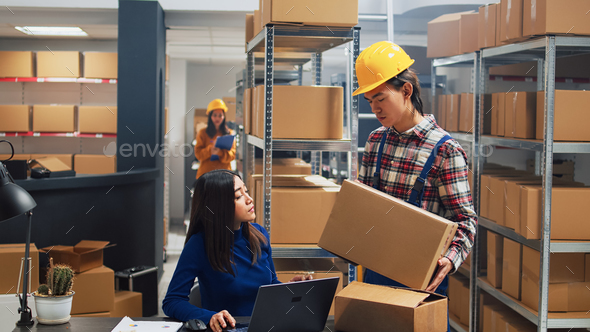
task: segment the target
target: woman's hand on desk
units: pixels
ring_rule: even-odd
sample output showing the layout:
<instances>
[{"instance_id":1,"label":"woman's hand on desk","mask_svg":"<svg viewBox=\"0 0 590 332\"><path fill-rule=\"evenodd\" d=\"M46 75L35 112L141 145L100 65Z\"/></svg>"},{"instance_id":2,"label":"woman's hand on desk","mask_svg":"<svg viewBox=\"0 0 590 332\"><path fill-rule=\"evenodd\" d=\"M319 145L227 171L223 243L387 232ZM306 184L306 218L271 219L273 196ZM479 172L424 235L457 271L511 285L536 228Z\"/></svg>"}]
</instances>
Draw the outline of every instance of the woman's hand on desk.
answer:
<instances>
[{"instance_id":1,"label":"woman's hand on desk","mask_svg":"<svg viewBox=\"0 0 590 332\"><path fill-rule=\"evenodd\" d=\"M314 277L310 274L305 274L307 275L297 275L292 278L289 282L295 282L299 281L312 280L313 278Z\"/></svg>"},{"instance_id":2,"label":"woman's hand on desk","mask_svg":"<svg viewBox=\"0 0 590 332\"><path fill-rule=\"evenodd\" d=\"M235 327L236 321L227 310L223 310L223 311L217 313L211 317L209 324L211 330L215 332L222 332L223 329L227 328L228 322L231 327Z\"/></svg>"}]
</instances>

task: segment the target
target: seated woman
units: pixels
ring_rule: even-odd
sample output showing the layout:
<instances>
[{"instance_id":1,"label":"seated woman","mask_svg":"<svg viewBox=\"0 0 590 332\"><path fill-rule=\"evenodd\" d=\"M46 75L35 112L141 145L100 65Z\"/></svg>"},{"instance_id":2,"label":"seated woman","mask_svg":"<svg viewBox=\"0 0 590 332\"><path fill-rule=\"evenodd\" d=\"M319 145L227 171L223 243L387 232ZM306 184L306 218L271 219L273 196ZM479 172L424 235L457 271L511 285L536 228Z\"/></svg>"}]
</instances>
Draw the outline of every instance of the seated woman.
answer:
<instances>
[{"instance_id":1,"label":"seated woman","mask_svg":"<svg viewBox=\"0 0 590 332\"><path fill-rule=\"evenodd\" d=\"M236 173L226 170L215 170L204 174L197 180L192 202L190 224L184 247L163 303L163 311L167 316L184 321L199 319L207 323L213 331L220 331L228 325L235 327L235 316L251 316L259 286L280 283L277 279L272 258L269 236L263 227L252 222L256 218L253 202L242 180ZM196 277L200 284L202 309L189 304L189 294ZM296 276L290 281L301 281L312 277Z\"/></svg>"}]
</instances>

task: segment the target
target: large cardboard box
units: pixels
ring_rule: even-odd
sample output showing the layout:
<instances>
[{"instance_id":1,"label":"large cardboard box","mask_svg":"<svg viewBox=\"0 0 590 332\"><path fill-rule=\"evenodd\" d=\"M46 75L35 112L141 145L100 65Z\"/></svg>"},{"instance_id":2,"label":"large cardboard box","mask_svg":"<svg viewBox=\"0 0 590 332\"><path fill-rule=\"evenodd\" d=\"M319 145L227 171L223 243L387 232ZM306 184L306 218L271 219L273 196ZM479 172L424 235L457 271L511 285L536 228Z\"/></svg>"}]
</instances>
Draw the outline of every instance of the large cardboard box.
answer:
<instances>
[{"instance_id":1,"label":"large cardboard box","mask_svg":"<svg viewBox=\"0 0 590 332\"><path fill-rule=\"evenodd\" d=\"M11 294L22 293L23 279L21 275L21 263L25 253L25 244L21 243L15 244L0 244L0 260L2 263L4 273L0 274L0 294ZM31 280L30 287L31 291L36 291L39 285L39 252L34 243L31 243L29 249L29 256L31 259L29 267ZM20 275L20 288L18 290L19 279ZM22 274L25 275L27 271L23 271Z\"/></svg>"},{"instance_id":2,"label":"large cardboard box","mask_svg":"<svg viewBox=\"0 0 590 332\"><path fill-rule=\"evenodd\" d=\"M499 331L496 326L498 320L498 316L500 312L504 312L510 309L504 305L483 305L482 325L483 327L482 332L494 332Z\"/></svg>"},{"instance_id":3,"label":"large cardboard box","mask_svg":"<svg viewBox=\"0 0 590 332\"><path fill-rule=\"evenodd\" d=\"M578 91L556 90L554 102L554 141L590 141L590 132L584 124L590 121L590 115L586 110L586 105L590 105L590 91ZM544 139L544 119L545 97L544 91L537 92L536 109L536 139Z\"/></svg>"},{"instance_id":4,"label":"large cardboard box","mask_svg":"<svg viewBox=\"0 0 590 332\"><path fill-rule=\"evenodd\" d=\"M80 62L81 54L77 51L39 51L37 54L37 77L46 77L75 78L81 77L81 60Z\"/></svg>"},{"instance_id":5,"label":"large cardboard box","mask_svg":"<svg viewBox=\"0 0 590 332\"><path fill-rule=\"evenodd\" d=\"M466 12L454 13L442 15L428 22L427 35L427 58L435 58L452 56L462 54L460 41L461 29L460 21L463 14L473 13L473 11L468 11Z\"/></svg>"},{"instance_id":6,"label":"large cardboard box","mask_svg":"<svg viewBox=\"0 0 590 332\"><path fill-rule=\"evenodd\" d=\"M517 181L528 181L526 180L540 181L540 178L536 176L527 174L523 175L517 173L515 174L508 174L504 176L491 175L489 181L488 187L490 192L488 205L489 211L488 218L500 225L514 229L514 225L508 225L505 220L506 212L512 214L512 212L508 206L507 195L506 181L512 180Z\"/></svg>"},{"instance_id":7,"label":"large cardboard box","mask_svg":"<svg viewBox=\"0 0 590 332\"><path fill-rule=\"evenodd\" d=\"M262 29L262 19L261 15L260 10L254 10L253 21L253 37L257 36L260 32Z\"/></svg>"},{"instance_id":8,"label":"large cardboard box","mask_svg":"<svg viewBox=\"0 0 590 332\"><path fill-rule=\"evenodd\" d=\"M243 102L243 122L244 130L245 134L250 135L252 132L252 88L249 88L244 90Z\"/></svg>"},{"instance_id":9,"label":"large cardboard box","mask_svg":"<svg viewBox=\"0 0 590 332\"><path fill-rule=\"evenodd\" d=\"M510 168L500 168L496 169L484 170L481 176L480 185L481 189L480 208L480 216L490 219L493 221L499 220L498 214L503 211L497 211L491 212L491 203L494 198L492 197L503 195L503 192L497 193L492 190L490 182L492 177L506 177L506 178L532 175L525 171L521 171ZM495 199L502 199L499 197Z\"/></svg>"},{"instance_id":10,"label":"large cardboard box","mask_svg":"<svg viewBox=\"0 0 590 332\"><path fill-rule=\"evenodd\" d=\"M480 49L492 47L496 47L496 8L499 4L488 4L482 6L479 8L478 27L478 46Z\"/></svg>"},{"instance_id":11,"label":"large cardboard box","mask_svg":"<svg viewBox=\"0 0 590 332\"><path fill-rule=\"evenodd\" d=\"M138 292L126 291L119 291L114 293L114 303L113 308L108 317L142 317L142 293Z\"/></svg>"},{"instance_id":12,"label":"large cardboard box","mask_svg":"<svg viewBox=\"0 0 590 332\"><path fill-rule=\"evenodd\" d=\"M505 137L523 138L526 139L535 138L536 128L536 100L537 102L536 92L510 92L506 95L505 106Z\"/></svg>"},{"instance_id":13,"label":"large cardboard box","mask_svg":"<svg viewBox=\"0 0 590 332\"><path fill-rule=\"evenodd\" d=\"M469 53L474 52L479 50L478 42L479 32L478 34L479 24L479 13L478 12L474 13L468 13L461 15L460 22L460 47L461 53Z\"/></svg>"},{"instance_id":14,"label":"large cardboard box","mask_svg":"<svg viewBox=\"0 0 590 332\"><path fill-rule=\"evenodd\" d=\"M246 14L245 23L245 50L247 53L247 44L254 36L254 14Z\"/></svg>"},{"instance_id":15,"label":"large cardboard box","mask_svg":"<svg viewBox=\"0 0 590 332\"><path fill-rule=\"evenodd\" d=\"M506 43L501 40L501 34L502 18L502 14L501 7L502 9L501 3L497 3L496 6L496 46L500 46Z\"/></svg>"},{"instance_id":16,"label":"large cardboard box","mask_svg":"<svg viewBox=\"0 0 590 332\"><path fill-rule=\"evenodd\" d=\"M72 105L33 105L32 126L34 132L54 132L67 133L75 131L75 110L76 106Z\"/></svg>"},{"instance_id":17,"label":"large cardboard box","mask_svg":"<svg viewBox=\"0 0 590 332\"><path fill-rule=\"evenodd\" d=\"M96 52L84 52L84 71L83 73L85 78L113 79L117 79L118 75L118 53Z\"/></svg>"},{"instance_id":18,"label":"large cardboard box","mask_svg":"<svg viewBox=\"0 0 590 332\"><path fill-rule=\"evenodd\" d=\"M559 187L553 186L552 191L551 214L551 240L586 240L590 239L590 226L586 221L585 210L580 208L587 205L590 198L590 188L584 187ZM537 185L526 185L521 187L521 235L528 239L540 239L542 234L542 209L543 204L542 195L542 187Z\"/></svg>"},{"instance_id":19,"label":"large cardboard box","mask_svg":"<svg viewBox=\"0 0 590 332\"><path fill-rule=\"evenodd\" d=\"M339 331L398 331L407 332L412 331L417 332L426 331L433 332L447 330L447 299L437 294L423 292L406 289L367 284L354 281L337 294L336 298L335 329Z\"/></svg>"},{"instance_id":20,"label":"large cardboard box","mask_svg":"<svg viewBox=\"0 0 590 332\"><path fill-rule=\"evenodd\" d=\"M75 294L73 297L71 314L92 313L112 311L114 306L115 291L114 284L114 271L107 267L101 266L75 275L75 281L73 287Z\"/></svg>"},{"instance_id":21,"label":"large cardboard box","mask_svg":"<svg viewBox=\"0 0 590 332\"><path fill-rule=\"evenodd\" d=\"M474 123L474 112L473 108L474 102L474 95L471 93L461 93L460 98L459 105L460 103L459 121L459 126L458 130L461 132L466 132L473 133Z\"/></svg>"},{"instance_id":22,"label":"large cardboard box","mask_svg":"<svg viewBox=\"0 0 590 332\"><path fill-rule=\"evenodd\" d=\"M560 283L583 282L585 281L585 253L550 253L550 258L549 283ZM523 277L535 278L537 283L539 282L540 260L540 252L527 246L523 246Z\"/></svg>"},{"instance_id":23,"label":"large cardboard box","mask_svg":"<svg viewBox=\"0 0 590 332\"><path fill-rule=\"evenodd\" d=\"M33 52L29 51L0 51L0 77L34 77Z\"/></svg>"},{"instance_id":24,"label":"large cardboard box","mask_svg":"<svg viewBox=\"0 0 590 332\"><path fill-rule=\"evenodd\" d=\"M97 155L75 154L74 157L74 170L79 174L107 174L116 172L116 157L111 157L103 155Z\"/></svg>"},{"instance_id":25,"label":"large cardboard box","mask_svg":"<svg viewBox=\"0 0 590 332\"><path fill-rule=\"evenodd\" d=\"M117 134L117 106L79 106L78 111L78 131L81 133L90 133L113 134Z\"/></svg>"},{"instance_id":26,"label":"large cardboard box","mask_svg":"<svg viewBox=\"0 0 590 332\"><path fill-rule=\"evenodd\" d=\"M108 241L101 241L83 240L74 246L67 246L59 245L43 248L41 251L48 254L50 258L53 258L55 264L60 263L70 265L76 273L84 272L102 266L103 264L103 250L106 248L111 246Z\"/></svg>"},{"instance_id":27,"label":"large cardboard box","mask_svg":"<svg viewBox=\"0 0 590 332\"><path fill-rule=\"evenodd\" d=\"M503 262L502 285L502 291L515 299L520 300L521 298L522 261L522 244L518 243L507 238L504 238L503 245Z\"/></svg>"},{"instance_id":28,"label":"large cardboard box","mask_svg":"<svg viewBox=\"0 0 590 332\"><path fill-rule=\"evenodd\" d=\"M273 102L272 126L273 138L282 139L342 139L343 113L343 87L313 86L302 86L278 85L273 87ZM262 138L264 131L264 87L259 85L256 89L257 98L256 102L257 106L256 114L258 125L256 135Z\"/></svg>"},{"instance_id":29,"label":"large cardboard box","mask_svg":"<svg viewBox=\"0 0 590 332\"><path fill-rule=\"evenodd\" d=\"M70 170L73 169L73 155L71 154L31 154L29 159L36 160L37 160L43 163L43 160L47 158L56 158L65 164Z\"/></svg>"},{"instance_id":30,"label":"large cardboard box","mask_svg":"<svg viewBox=\"0 0 590 332\"><path fill-rule=\"evenodd\" d=\"M502 93L493 93L492 96L491 121L491 135L498 136L505 136L505 113L506 93L500 92Z\"/></svg>"},{"instance_id":31,"label":"large cardboard box","mask_svg":"<svg viewBox=\"0 0 590 332\"><path fill-rule=\"evenodd\" d=\"M523 35L526 36L554 34L581 35L590 35L590 22L587 15L587 10L583 10L589 3L585 0L524 0L523 15Z\"/></svg>"},{"instance_id":32,"label":"large cardboard box","mask_svg":"<svg viewBox=\"0 0 590 332\"><path fill-rule=\"evenodd\" d=\"M278 177L273 177L273 186L271 194L272 207L271 212L272 227L271 238L271 244L317 244L331 211L340 188L336 185L329 187L322 187L322 184L316 184L311 181L305 181L305 177L297 176L291 178L283 177L285 181L281 182ZM264 201L262 182L258 181L256 185L256 211L258 215L257 221L262 222L264 215L263 207Z\"/></svg>"},{"instance_id":33,"label":"large cardboard box","mask_svg":"<svg viewBox=\"0 0 590 332\"><path fill-rule=\"evenodd\" d=\"M336 277L340 278L335 294L335 297L343 288L343 282L344 274L336 268L331 260L317 259L307 259L303 260L289 259L274 259L275 270L278 280L284 283L288 282L295 276L300 275L311 274L314 279L320 279ZM335 311L335 303L333 302L330 310L329 315L334 315Z\"/></svg>"},{"instance_id":34,"label":"large cardboard box","mask_svg":"<svg viewBox=\"0 0 590 332\"><path fill-rule=\"evenodd\" d=\"M3 119L0 122L0 132L28 132L30 129L30 106L26 105L0 105L0 119Z\"/></svg>"},{"instance_id":35,"label":"large cardboard box","mask_svg":"<svg viewBox=\"0 0 590 332\"><path fill-rule=\"evenodd\" d=\"M509 42L518 41L523 39L523 0L501 0L501 15L500 38L501 42Z\"/></svg>"},{"instance_id":36,"label":"large cardboard box","mask_svg":"<svg viewBox=\"0 0 590 332\"><path fill-rule=\"evenodd\" d=\"M447 101L446 115L447 117L445 130L452 132L457 132L459 129L459 121L460 99L460 94L453 94L451 95L447 95L446 101Z\"/></svg>"},{"instance_id":37,"label":"large cardboard box","mask_svg":"<svg viewBox=\"0 0 590 332\"><path fill-rule=\"evenodd\" d=\"M260 0L259 7L261 12L262 26L269 24L282 24L280 23L325 26L337 26L352 27L358 24L358 0L325 0L321 1L305 0Z\"/></svg>"},{"instance_id":38,"label":"large cardboard box","mask_svg":"<svg viewBox=\"0 0 590 332\"><path fill-rule=\"evenodd\" d=\"M487 279L491 285L497 288L502 288L502 278L503 256L503 236L502 236L491 231L487 231Z\"/></svg>"},{"instance_id":39,"label":"large cardboard box","mask_svg":"<svg viewBox=\"0 0 590 332\"><path fill-rule=\"evenodd\" d=\"M301 159L295 158L273 158L272 163L272 175L311 175L311 164L307 163ZM255 159L255 165L254 174L263 174L263 159Z\"/></svg>"},{"instance_id":40,"label":"large cardboard box","mask_svg":"<svg viewBox=\"0 0 590 332\"><path fill-rule=\"evenodd\" d=\"M322 248L350 261L361 265L410 287L418 289L426 289L437 266L437 262L446 252L456 232L457 224L446 219L362 184L345 180L318 244ZM412 254L408 254L410 249L418 242L422 243L419 251L412 250ZM388 252L392 254L385 257L374 254L378 252Z\"/></svg>"}]
</instances>

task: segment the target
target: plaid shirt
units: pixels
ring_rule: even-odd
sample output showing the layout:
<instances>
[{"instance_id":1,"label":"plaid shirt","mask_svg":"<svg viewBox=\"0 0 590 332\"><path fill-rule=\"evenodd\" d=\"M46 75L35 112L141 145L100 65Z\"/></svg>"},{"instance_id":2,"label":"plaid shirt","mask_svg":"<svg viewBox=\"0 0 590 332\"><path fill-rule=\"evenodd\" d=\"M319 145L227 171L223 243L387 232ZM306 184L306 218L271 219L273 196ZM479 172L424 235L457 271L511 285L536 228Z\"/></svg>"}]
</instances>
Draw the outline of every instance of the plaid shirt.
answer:
<instances>
[{"instance_id":1,"label":"plaid shirt","mask_svg":"<svg viewBox=\"0 0 590 332\"><path fill-rule=\"evenodd\" d=\"M379 186L378 190L408 202L413 184L422 171L423 167L436 143L447 133L437 125L432 115L425 115L425 119L420 123L407 131L400 133L391 128L380 127L371 133L366 143L358 180L367 185L372 186L372 180L376 167L379 145L383 135L387 135L382 156ZM467 158L463 149L453 138L443 144L439 150L425 183L422 208L452 221L458 223L458 230L445 256L454 264L454 272L460 266L471 250L473 245L477 222L477 216L474 210L467 177L468 173Z\"/></svg>"}]
</instances>

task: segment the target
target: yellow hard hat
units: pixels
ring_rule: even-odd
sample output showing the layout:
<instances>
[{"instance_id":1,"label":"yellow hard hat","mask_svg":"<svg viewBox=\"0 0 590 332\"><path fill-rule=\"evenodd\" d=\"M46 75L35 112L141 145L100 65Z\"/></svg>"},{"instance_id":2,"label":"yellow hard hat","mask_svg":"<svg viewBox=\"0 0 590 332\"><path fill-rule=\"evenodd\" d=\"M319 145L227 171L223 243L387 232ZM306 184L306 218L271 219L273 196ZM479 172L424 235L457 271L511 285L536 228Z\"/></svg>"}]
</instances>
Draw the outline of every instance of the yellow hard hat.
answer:
<instances>
[{"instance_id":1,"label":"yellow hard hat","mask_svg":"<svg viewBox=\"0 0 590 332\"><path fill-rule=\"evenodd\" d=\"M356 61L355 68L358 81L359 87L353 94L353 96L368 92L374 89L407 69L413 64L415 60L411 59L401 47L389 41L382 41L374 44L364 50L359 56Z\"/></svg>"},{"instance_id":2,"label":"yellow hard hat","mask_svg":"<svg viewBox=\"0 0 590 332\"><path fill-rule=\"evenodd\" d=\"M206 114L209 115L209 113L213 111L213 110L220 109L224 111L224 113L227 112L228 108L225 103L222 99L213 99L208 105Z\"/></svg>"}]
</instances>

